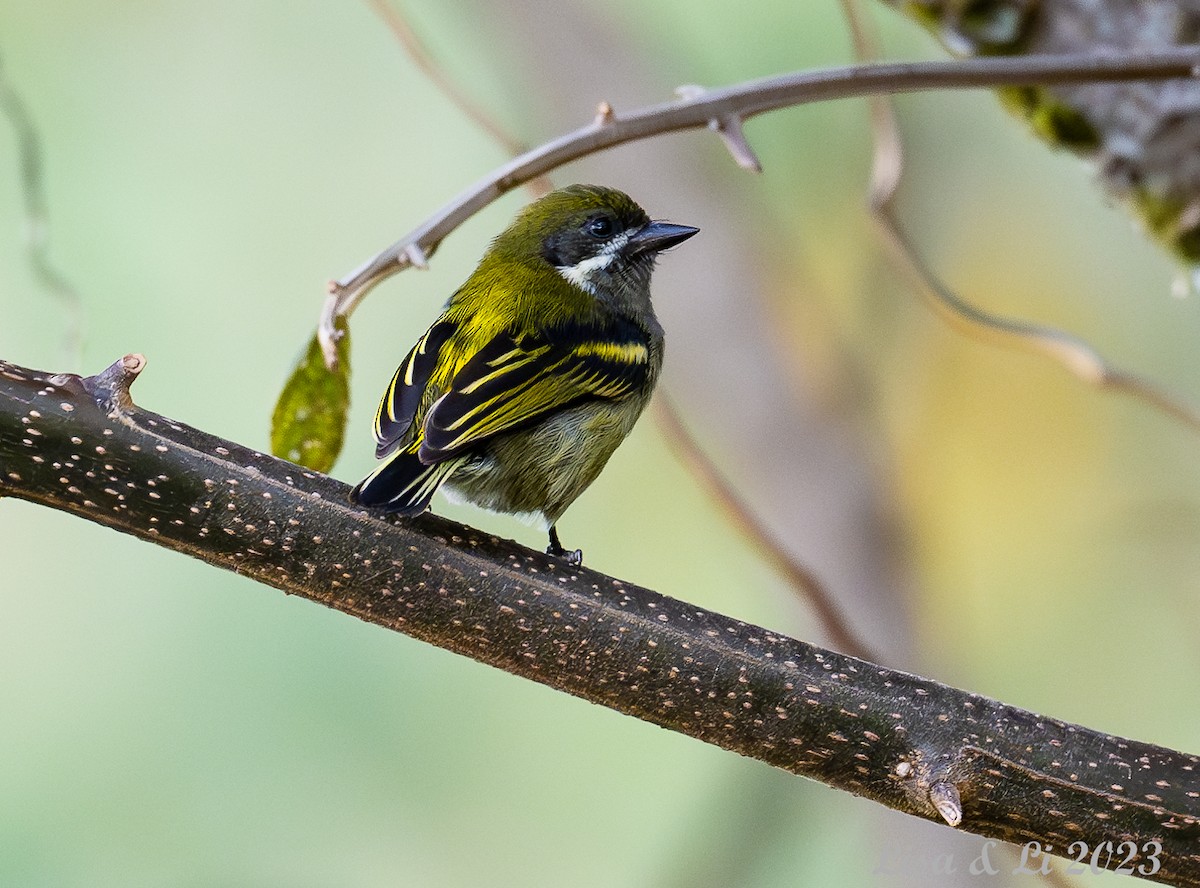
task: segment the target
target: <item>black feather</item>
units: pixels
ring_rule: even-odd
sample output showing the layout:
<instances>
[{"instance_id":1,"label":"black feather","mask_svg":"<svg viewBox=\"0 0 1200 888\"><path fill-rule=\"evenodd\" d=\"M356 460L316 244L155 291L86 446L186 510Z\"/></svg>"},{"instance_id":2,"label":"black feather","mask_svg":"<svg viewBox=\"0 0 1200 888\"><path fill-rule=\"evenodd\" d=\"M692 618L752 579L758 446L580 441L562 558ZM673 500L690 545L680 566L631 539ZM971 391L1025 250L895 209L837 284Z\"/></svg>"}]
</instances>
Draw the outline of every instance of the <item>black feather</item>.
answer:
<instances>
[{"instance_id":1,"label":"black feather","mask_svg":"<svg viewBox=\"0 0 1200 888\"><path fill-rule=\"evenodd\" d=\"M418 411L429 380L437 365L439 351L457 328L456 324L446 321L440 321L430 328L409 353L397 370L379 406L376 418L375 434L377 443L376 456L381 458L392 452L407 434Z\"/></svg>"},{"instance_id":2,"label":"black feather","mask_svg":"<svg viewBox=\"0 0 1200 888\"><path fill-rule=\"evenodd\" d=\"M457 459L430 465L423 464L414 452L406 450L394 454L391 458L355 487L350 494L351 501L364 506L383 508L389 512L405 516L419 515L426 510L434 494L445 479L460 464Z\"/></svg>"}]
</instances>

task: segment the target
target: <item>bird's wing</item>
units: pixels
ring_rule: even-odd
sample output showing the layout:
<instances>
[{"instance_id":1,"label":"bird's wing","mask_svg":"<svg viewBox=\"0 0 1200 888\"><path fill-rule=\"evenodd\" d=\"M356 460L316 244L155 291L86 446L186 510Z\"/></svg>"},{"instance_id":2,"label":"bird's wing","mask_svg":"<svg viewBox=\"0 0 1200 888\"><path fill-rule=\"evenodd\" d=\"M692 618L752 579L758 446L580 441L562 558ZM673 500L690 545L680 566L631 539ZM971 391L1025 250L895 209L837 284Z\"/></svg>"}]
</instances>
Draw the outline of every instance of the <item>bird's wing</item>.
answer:
<instances>
[{"instance_id":1,"label":"bird's wing","mask_svg":"<svg viewBox=\"0 0 1200 888\"><path fill-rule=\"evenodd\" d=\"M432 374L437 365L439 351L457 327L453 322L442 320L434 324L415 345L398 368L382 398L375 416L374 433L377 444L377 457L381 458L396 449L411 427Z\"/></svg>"},{"instance_id":2,"label":"bird's wing","mask_svg":"<svg viewBox=\"0 0 1200 888\"><path fill-rule=\"evenodd\" d=\"M425 418L419 459L427 465L448 459L496 435L526 427L551 414L588 399L618 400L639 391L651 372L651 354L643 333L631 326L623 330L580 328L557 332L551 337L504 333L493 338L455 375L448 390L432 405Z\"/></svg>"}]
</instances>

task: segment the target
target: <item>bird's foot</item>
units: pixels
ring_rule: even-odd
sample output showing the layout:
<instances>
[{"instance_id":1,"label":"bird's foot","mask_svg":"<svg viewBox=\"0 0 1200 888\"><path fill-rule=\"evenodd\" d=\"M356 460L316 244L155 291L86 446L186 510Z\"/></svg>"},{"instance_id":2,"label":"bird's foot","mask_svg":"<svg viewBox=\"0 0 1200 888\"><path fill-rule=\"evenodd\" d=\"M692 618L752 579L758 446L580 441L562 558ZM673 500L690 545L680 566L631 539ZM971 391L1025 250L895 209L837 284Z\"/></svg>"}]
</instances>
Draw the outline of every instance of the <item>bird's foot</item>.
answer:
<instances>
[{"instance_id":1,"label":"bird's foot","mask_svg":"<svg viewBox=\"0 0 1200 888\"><path fill-rule=\"evenodd\" d=\"M563 559L571 566L582 566L583 560L583 554L581 549L576 549L572 551L568 551L562 546L555 527L551 526L549 530L549 545L546 550L546 554Z\"/></svg>"}]
</instances>

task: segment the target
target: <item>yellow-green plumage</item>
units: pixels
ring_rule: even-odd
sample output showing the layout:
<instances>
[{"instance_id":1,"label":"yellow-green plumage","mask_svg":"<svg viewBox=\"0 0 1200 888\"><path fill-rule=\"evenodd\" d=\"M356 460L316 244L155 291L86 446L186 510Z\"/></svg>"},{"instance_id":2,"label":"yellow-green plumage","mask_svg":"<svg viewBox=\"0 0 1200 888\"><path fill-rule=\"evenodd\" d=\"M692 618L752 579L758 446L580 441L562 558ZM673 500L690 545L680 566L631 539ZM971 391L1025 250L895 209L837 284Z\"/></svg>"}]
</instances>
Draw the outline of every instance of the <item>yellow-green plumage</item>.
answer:
<instances>
[{"instance_id":1,"label":"yellow-green plumage","mask_svg":"<svg viewBox=\"0 0 1200 888\"><path fill-rule=\"evenodd\" d=\"M594 186L574 186L552 193L526 208L494 242L466 283L450 298L443 312L402 363L382 399L374 424L378 455L387 460L351 494L357 502L405 514L419 514L437 489L493 510L542 516L551 529L551 551L563 554L553 524L594 478L632 427L649 398L661 368L663 335L650 303L649 282L656 253L693 235L696 229L652 221L622 192Z\"/></svg>"}]
</instances>

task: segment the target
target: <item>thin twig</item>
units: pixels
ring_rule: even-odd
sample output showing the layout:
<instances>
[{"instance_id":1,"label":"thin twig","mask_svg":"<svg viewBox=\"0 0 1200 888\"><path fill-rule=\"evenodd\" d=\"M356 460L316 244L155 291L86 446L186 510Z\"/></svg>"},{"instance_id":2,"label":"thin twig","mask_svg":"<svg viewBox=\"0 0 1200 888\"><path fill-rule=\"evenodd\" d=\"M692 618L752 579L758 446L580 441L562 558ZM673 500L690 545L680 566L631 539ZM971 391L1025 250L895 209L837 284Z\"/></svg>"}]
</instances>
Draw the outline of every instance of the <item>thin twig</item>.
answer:
<instances>
[{"instance_id":1,"label":"thin twig","mask_svg":"<svg viewBox=\"0 0 1200 888\"><path fill-rule=\"evenodd\" d=\"M386 0L367 0L367 2L389 28L411 60L423 73L447 98L475 124L485 131L511 154L521 154L528 148L505 132L488 113L450 79L435 62L405 17Z\"/></svg>"},{"instance_id":2,"label":"thin twig","mask_svg":"<svg viewBox=\"0 0 1200 888\"><path fill-rule=\"evenodd\" d=\"M1163 390L1142 376L1123 369L1106 358L1084 339L1060 329L996 315L966 302L943 282L921 256L896 215L893 202L886 202L873 207L874 214L887 243L901 264L915 278L931 307L951 325L975 339L992 340L1049 357L1079 379L1098 388L1120 392L1143 401L1195 430L1200 430L1200 411Z\"/></svg>"},{"instance_id":3,"label":"thin twig","mask_svg":"<svg viewBox=\"0 0 1200 888\"><path fill-rule=\"evenodd\" d=\"M1060 329L994 314L970 304L946 284L921 256L896 211L895 202L904 169L903 146L895 110L888 95L872 96L869 103L874 150L868 202L880 233L899 262L914 279L934 311L955 328L976 339L990 339L1051 358L1080 380L1101 389L1109 389L1135 397L1194 429L1200 430L1200 411L1156 386L1150 381L1113 363L1081 337ZM849 23L858 60L865 62L879 54L875 42L853 0L841 0Z\"/></svg>"},{"instance_id":4,"label":"thin twig","mask_svg":"<svg viewBox=\"0 0 1200 888\"><path fill-rule=\"evenodd\" d=\"M49 229L44 177L44 153L32 116L25 103L11 85L0 59L0 113L7 117L16 137L21 188L27 234L27 255L35 278L40 285L63 305L66 315L65 348L75 361L82 357L82 313L81 300L77 290L57 268L49 256Z\"/></svg>"},{"instance_id":5,"label":"thin twig","mask_svg":"<svg viewBox=\"0 0 1200 888\"><path fill-rule=\"evenodd\" d=\"M769 562L812 606L835 648L845 653L879 663L879 656L852 629L833 598L814 575L797 561L706 453L687 428L675 404L664 392L660 391L655 398L656 417L669 445L677 457L701 483L709 495L725 512L730 522L752 541Z\"/></svg>"},{"instance_id":6,"label":"thin twig","mask_svg":"<svg viewBox=\"0 0 1200 888\"><path fill-rule=\"evenodd\" d=\"M336 316L350 314L371 288L385 278L411 264L413 255L428 259L451 231L507 191L573 160L618 145L661 134L716 124L810 102L887 93L937 89L962 89L1038 83L1045 84L1193 76L1200 60L1200 49L1190 46L1149 53L1081 54L1012 58L981 58L951 61L862 65L794 73L747 82L639 110L626 115L598 114L590 124L531 150L495 170L454 199L409 234L343 278L329 284L330 295L318 324L318 336L329 367L336 364Z\"/></svg>"},{"instance_id":7,"label":"thin twig","mask_svg":"<svg viewBox=\"0 0 1200 888\"><path fill-rule=\"evenodd\" d=\"M893 195L898 188L904 167L903 145L893 103L888 94L876 94L868 98L873 142L872 169L870 179L871 207L880 202L878 195ZM841 6L851 35L855 58L859 63L869 63L880 57L878 43L858 0L841 0Z\"/></svg>"},{"instance_id":8,"label":"thin twig","mask_svg":"<svg viewBox=\"0 0 1200 888\"><path fill-rule=\"evenodd\" d=\"M517 155L526 151L528 147L510 134L490 113L477 103L451 79L434 59L406 18L386 0L366 0L389 28L411 60L440 92L470 120L494 139L511 155ZM534 196L540 196L554 189L547 176L540 176L527 183Z\"/></svg>"}]
</instances>

